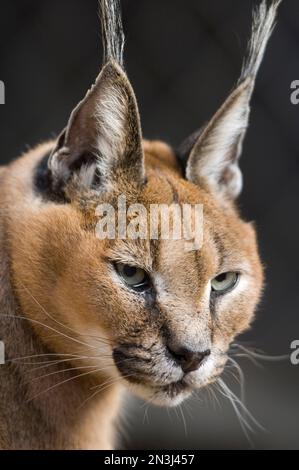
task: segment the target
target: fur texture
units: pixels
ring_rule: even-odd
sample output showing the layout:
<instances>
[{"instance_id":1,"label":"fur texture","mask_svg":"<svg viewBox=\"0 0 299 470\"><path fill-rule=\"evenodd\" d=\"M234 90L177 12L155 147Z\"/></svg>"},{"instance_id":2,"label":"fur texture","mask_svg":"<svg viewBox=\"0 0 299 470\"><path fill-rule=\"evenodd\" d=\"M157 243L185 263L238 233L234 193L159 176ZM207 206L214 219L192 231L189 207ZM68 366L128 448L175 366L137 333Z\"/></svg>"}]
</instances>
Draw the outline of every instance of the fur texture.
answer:
<instances>
[{"instance_id":1,"label":"fur texture","mask_svg":"<svg viewBox=\"0 0 299 470\"><path fill-rule=\"evenodd\" d=\"M263 0L253 13L252 35L248 47L248 55L244 62L242 72L236 88L232 92L219 110L203 130L193 148L187 167L187 178L197 184L202 184L208 186L217 194L226 199L235 199L240 193L242 189L242 176L239 166L239 159L241 155L243 142L249 122L250 108L250 102L257 74L263 58L267 44L273 31L278 7L282 0L275 0L269 3L267 0Z\"/></svg>"},{"instance_id":2,"label":"fur texture","mask_svg":"<svg viewBox=\"0 0 299 470\"><path fill-rule=\"evenodd\" d=\"M250 326L262 290L263 272L258 253L254 226L241 219L234 200L241 188L234 179L240 177L236 165L248 117L248 104L253 85L251 73L256 73L263 51L258 55L256 44L265 46L273 24L277 1L267 10L264 1L255 22L250 57L245 66L242 81L194 144L190 152L186 179L172 149L164 143L143 141L137 104L132 88L122 66L123 38L117 2L102 0L102 12L105 55L103 68L93 87L72 113L66 128L57 140L38 147L19 158L0 172L0 337L6 345L6 364L0 367L0 449L110 449L118 446L116 425L124 387L159 405L175 406L197 389L216 381L225 366L229 345L235 337ZM119 195L126 195L127 205L138 202L148 209L153 204L204 204L203 248L188 253L185 249L185 240L98 240L95 231L97 222L96 209L99 204L108 202L116 207ZM145 292L134 291L123 280L115 268L117 262L145 270L152 282ZM219 275L231 272L239 274L239 282L224 295L214 296L211 282ZM179 359L187 352L191 355L209 351L201 365L185 372Z\"/></svg>"}]
</instances>

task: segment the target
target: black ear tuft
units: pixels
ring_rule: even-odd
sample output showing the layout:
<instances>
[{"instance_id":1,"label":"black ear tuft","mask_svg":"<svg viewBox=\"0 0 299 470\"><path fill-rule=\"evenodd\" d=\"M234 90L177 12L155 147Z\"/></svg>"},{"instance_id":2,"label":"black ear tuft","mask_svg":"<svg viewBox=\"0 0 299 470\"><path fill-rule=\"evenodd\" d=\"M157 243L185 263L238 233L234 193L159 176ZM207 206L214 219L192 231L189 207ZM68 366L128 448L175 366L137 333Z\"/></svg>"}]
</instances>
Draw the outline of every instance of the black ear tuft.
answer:
<instances>
[{"instance_id":1,"label":"black ear tuft","mask_svg":"<svg viewBox=\"0 0 299 470\"><path fill-rule=\"evenodd\" d=\"M123 60L124 42L125 40L122 26L120 0L100 0L100 13L102 28L102 39L104 55L103 56L103 65L110 61L114 61L123 67Z\"/></svg>"},{"instance_id":2,"label":"black ear tuft","mask_svg":"<svg viewBox=\"0 0 299 470\"><path fill-rule=\"evenodd\" d=\"M259 6L253 13L253 24L248 56L245 60L238 84L221 107L199 135L189 155L186 170L186 177L194 183L203 185L221 197L228 199L235 199L242 190L242 175L238 164L242 149L243 142L249 122L250 102L254 87L256 76L262 60L268 41L273 31L278 7L282 0L272 0L269 5L267 0L263 0Z\"/></svg>"},{"instance_id":3,"label":"black ear tuft","mask_svg":"<svg viewBox=\"0 0 299 470\"><path fill-rule=\"evenodd\" d=\"M83 99L72 112L66 128L61 134L49 159L48 165L52 187L57 192L63 191L67 184L76 180L76 187L84 189L96 189L102 191L111 190L121 178L124 183L130 180L137 184L144 181L144 169L141 128L137 102L131 85L123 69L123 55L124 37L122 27L119 0L100 0L104 57L104 65L94 84Z\"/></svg>"}]
</instances>

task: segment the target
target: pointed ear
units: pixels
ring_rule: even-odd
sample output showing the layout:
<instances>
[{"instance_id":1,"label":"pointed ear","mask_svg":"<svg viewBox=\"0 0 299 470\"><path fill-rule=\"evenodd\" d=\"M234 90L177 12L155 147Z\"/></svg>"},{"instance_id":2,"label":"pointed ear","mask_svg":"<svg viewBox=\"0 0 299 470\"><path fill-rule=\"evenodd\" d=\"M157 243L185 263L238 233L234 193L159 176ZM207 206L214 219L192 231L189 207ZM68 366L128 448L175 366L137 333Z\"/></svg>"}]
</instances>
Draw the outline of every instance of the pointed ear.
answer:
<instances>
[{"instance_id":1,"label":"pointed ear","mask_svg":"<svg viewBox=\"0 0 299 470\"><path fill-rule=\"evenodd\" d=\"M250 101L254 87L256 76L264 54L267 43L273 30L278 6L281 0L273 0L269 7L267 1L263 0L259 7L254 11L252 35L249 45L249 54L244 63L241 76L236 87L208 124L201 132L194 144L188 159L186 170L187 179L196 184L201 184L222 197L233 199L240 194L242 187L242 175L238 164L242 149L243 140L248 126L250 110Z\"/></svg>"},{"instance_id":2,"label":"pointed ear","mask_svg":"<svg viewBox=\"0 0 299 470\"><path fill-rule=\"evenodd\" d=\"M101 185L101 189L109 186L120 177L142 183L144 175L141 128L137 105L134 93L125 73L115 61L109 61L103 68L95 83L86 96L73 111L65 131L61 135L49 161L49 167L55 184L66 184L75 171L84 187L89 187L96 182Z\"/></svg>"}]
</instances>

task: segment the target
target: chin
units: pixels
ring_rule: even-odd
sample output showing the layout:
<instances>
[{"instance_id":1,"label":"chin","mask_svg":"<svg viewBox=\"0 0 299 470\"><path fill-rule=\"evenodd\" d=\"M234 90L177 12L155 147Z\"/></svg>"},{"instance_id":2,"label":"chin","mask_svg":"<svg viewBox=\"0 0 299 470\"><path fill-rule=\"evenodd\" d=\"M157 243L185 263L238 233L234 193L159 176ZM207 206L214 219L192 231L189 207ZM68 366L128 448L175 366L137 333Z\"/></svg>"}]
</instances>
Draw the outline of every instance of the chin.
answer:
<instances>
[{"instance_id":1,"label":"chin","mask_svg":"<svg viewBox=\"0 0 299 470\"><path fill-rule=\"evenodd\" d=\"M163 407L176 407L191 396L194 391L206 387L217 380L221 374L227 359L222 358L221 364L215 363L214 359L210 357L199 369L167 384L159 383L159 378L156 376L151 376L144 374L135 373L128 376L127 370L122 372L121 368L122 362L118 368L119 372L123 375L123 380L126 387L136 396L152 404Z\"/></svg>"},{"instance_id":2,"label":"chin","mask_svg":"<svg viewBox=\"0 0 299 470\"><path fill-rule=\"evenodd\" d=\"M145 385L138 383L130 382L128 386L131 392L138 397L155 405L162 407L175 407L181 404L182 402L191 397L194 389L189 386L185 383L181 382L174 383L164 386L155 386Z\"/></svg>"}]
</instances>

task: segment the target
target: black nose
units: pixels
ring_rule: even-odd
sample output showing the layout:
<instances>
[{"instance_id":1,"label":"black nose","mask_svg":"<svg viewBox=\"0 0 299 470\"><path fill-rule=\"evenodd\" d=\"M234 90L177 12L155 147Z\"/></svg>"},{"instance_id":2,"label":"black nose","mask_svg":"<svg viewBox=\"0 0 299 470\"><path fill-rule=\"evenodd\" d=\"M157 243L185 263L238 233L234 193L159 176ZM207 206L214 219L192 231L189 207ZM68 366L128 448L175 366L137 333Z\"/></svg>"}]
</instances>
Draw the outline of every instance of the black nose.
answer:
<instances>
[{"instance_id":1,"label":"black nose","mask_svg":"<svg viewBox=\"0 0 299 470\"><path fill-rule=\"evenodd\" d=\"M178 348L173 346L167 346L167 347L170 354L177 364L181 366L183 372L188 373L197 370L202 363L205 358L210 355L211 351L209 349L202 352L195 352L182 347Z\"/></svg>"}]
</instances>

